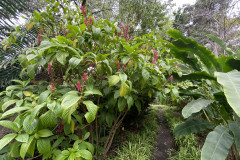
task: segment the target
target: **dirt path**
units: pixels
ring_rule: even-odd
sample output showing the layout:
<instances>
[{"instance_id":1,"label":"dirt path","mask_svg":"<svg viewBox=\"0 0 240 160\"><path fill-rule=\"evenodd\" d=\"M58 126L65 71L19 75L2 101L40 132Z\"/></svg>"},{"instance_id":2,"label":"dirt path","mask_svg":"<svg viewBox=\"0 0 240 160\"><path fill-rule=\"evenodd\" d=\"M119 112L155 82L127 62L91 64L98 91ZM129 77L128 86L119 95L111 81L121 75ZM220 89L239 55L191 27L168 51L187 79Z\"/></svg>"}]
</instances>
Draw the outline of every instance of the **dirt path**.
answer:
<instances>
[{"instance_id":1,"label":"dirt path","mask_svg":"<svg viewBox=\"0 0 240 160\"><path fill-rule=\"evenodd\" d=\"M162 113L161 109L159 109L159 120L160 130L157 136L157 140L158 142L156 148L154 152L154 159L157 160L165 160L170 156L167 154L167 150L171 148L175 149L176 148L174 144L174 138L170 130L167 125L166 121L163 116Z\"/></svg>"}]
</instances>

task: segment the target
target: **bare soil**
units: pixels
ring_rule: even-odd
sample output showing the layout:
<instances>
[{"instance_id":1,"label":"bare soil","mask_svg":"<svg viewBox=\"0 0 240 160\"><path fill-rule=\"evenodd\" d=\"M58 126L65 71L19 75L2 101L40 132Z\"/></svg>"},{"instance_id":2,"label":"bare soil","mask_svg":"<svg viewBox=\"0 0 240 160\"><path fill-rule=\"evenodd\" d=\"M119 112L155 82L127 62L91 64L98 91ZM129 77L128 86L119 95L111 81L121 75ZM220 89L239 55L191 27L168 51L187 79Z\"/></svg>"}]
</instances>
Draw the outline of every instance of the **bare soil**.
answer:
<instances>
[{"instance_id":1,"label":"bare soil","mask_svg":"<svg viewBox=\"0 0 240 160\"><path fill-rule=\"evenodd\" d=\"M176 149L176 147L174 143L174 138L167 124L167 123L162 114L161 107L159 110L159 120L160 130L157 136L157 142L156 149L154 151L154 160L165 160L170 157L169 156L167 152L168 150L169 149Z\"/></svg>"}]
</instances>

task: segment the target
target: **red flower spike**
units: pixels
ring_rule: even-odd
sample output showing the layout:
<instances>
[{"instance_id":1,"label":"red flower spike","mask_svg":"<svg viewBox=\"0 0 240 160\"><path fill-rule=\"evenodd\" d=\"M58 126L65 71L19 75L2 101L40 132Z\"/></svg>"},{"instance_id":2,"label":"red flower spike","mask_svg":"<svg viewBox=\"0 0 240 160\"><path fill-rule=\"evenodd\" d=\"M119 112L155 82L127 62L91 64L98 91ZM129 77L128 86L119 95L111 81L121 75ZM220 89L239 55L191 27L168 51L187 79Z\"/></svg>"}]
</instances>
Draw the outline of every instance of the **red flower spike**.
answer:
<instances>
[{"instance_id":1,"label":"red flower spike","mask_svg":"<svg viewBox=\"0 0 240 160\"><path fill-rule=\"evenodd\" d=\"M128 39L127 36L129 26L127 25L125 32L124 31L124 36L126 40Z\"/></svg>"},{"instance_id":2,"label":"red flower spike","mask_svg":"<svg viewBox=\"0 0 240 160\"><path fill-rule=\"evenodd\" d=\"M89 20L91 24L92 25L93 25L93 21L91 16L89 19Z\"/></svg>"},{"instance_id":3,"label":"red flower spike","mask_svg":"<svg viewBox=\"0 0 240 160\"><path fill-rule=\"evenodd\" d=\"M117 63L118 67L118 69L122 69L121 68L119 60Z\"/></svg>"},{"instance_id":4,"label":"red flower spike","mask_svg":"<svg viewBox=\"0 0 240 160\"><path fill-rule=\"evenodd\" d=\"M49 61L48 66L48 74L50 75L53 71L53 69L51 63Z\"/></svg>"},{"instance_id":5,"label":"red flower spike","mask_svg":"<svg viewBox=\"0 0 240 160\"><path fill-rule=\"evenodd\" d=\"M88 73L84 73L84 75L82 79L83 83L83 84L87 81L88 77Z\"/></svg>"},{"instance_id":6,"label":"red flower spike","mask_svg":"<svg viewBox=\"0 0 240 160\"><path fill-rule=\"evenodd\" d=\"M125 70L129 62L129 60L124 66L123 70Z\"/></svg>"},{"instance_id":7,"label":"red flower spike","mask_svg":"<svg viewBox=\"0 0 240 160\"><path fill-rule=\"evenodd\" d=\"M39 34L37 37L38 41L38 45L40 45L41 41L41 36Z\"/></svg>"},{"instance_id":8,"label":"red flower spike","mask_svg":"<svg viewBox=\"0 0 240 160\"><path fill-rule=\"evenodd\" d=\"M172 81L173 79L173 75L171 75L169 79Z\"/></svg>"},{"instance_id":9,"label":"red flower spike","mask_svg":"<svg viewBox=\"0 0 240 160\"><path fill-rule=\"evenodd\" d=\"M132 41L133 38L132 37L131 35L129 40Z\"/></svg>"},{"instance_id":10,"label":"red flower spike","mask_svg":"<svg viewBox=\"0 0 240 160\"><path fill-rule=\"evenodd\" d=\"M84 19L84 22L87 27L88 27L88 20Z\"/></svg>"},{"instance_id":11,"label":"red flower spike","mask_svg":"<svg viewBox=\"0 0 240 160\"><path fill-rule=\"evenodd\" d=\"M72 31L68 30L68 34L72 33L70 32Z\"/></svg>"},{"instance_id":12,"label":"red flower spike","mask_svg":"<svg viewBox=\"0 0 240 160\"><path fill-rule=\"evenodd\" d=\"M52 82L50 85L50 89L52 93L55 89L54 85L55 86L54 82L53 84Z\"/></svg>"},{"instance_id":13,"label":"red flower spike","mask_svg":"<svg viewBox=\"0 0 240 160\"><path fill-rule=\"evenodd\" d=\"M40 30L40 34L43 34L43 30L41 28Z\"/></svg>"},{"instance_id":14,"label":"red flower spike","mask_svg":"<svg viewBox=\"0 0 240 160\"><path fill-rule=\"evenodd\" d=\"M78 80L77 82L77 90L80 91L82 90L82 86Z\"/></svg>"},{"instance_id":15,"label":"red flower spike","mask_svg":"<svg viewBox=\"0 0 240 160\"><path fill-rule=\"evenodd\" d=\"M85 17L87 16L85 15L87 15L83 6L81 6L81 10Z\"/></svg>"},{"instance_id":16,"label":"red flower spike","mask_svg":"<svg viewBox=\"0 0 240 160\"><path fill-rule=\"evenodd\" d=\"M123 28L123 24L121 23L119 27L121 30Z\"/></svg>"}]
</instances>

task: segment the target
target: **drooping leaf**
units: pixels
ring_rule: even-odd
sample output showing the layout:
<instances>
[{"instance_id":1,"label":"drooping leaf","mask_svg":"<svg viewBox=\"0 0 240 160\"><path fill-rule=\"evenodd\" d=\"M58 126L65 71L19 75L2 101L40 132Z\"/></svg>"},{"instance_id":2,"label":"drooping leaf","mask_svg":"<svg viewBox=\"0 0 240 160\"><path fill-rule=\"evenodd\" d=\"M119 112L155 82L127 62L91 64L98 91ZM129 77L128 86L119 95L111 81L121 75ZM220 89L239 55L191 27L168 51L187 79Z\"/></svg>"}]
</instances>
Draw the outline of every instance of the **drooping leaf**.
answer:
<instances>
[{"instance_id":1,"label":"drooping leaf","mask_svg":"<svg viewBox=\"0 0 240 160\"><path fill-rule=\"evenodd\" d=\"M18 134L8 134L4 136L0 141L0 150L13 140L17 135Z\"/></svg>"},{"instance_id":2,"label":"drooping leaf","mask_svg":"<svg viewBox=\"0 0 240 160\"><path fill-rule=\"evenodd\" d=\"M25 133L21 134L17 134L19 135L15 138L18 142L23 142L21 143L27 142L29 138L29 134Z\"/></svg>"},{"instance_id":3,"label":"drooping leaf","mask_svg":"<svg viewBox=\"0 0 240 160\"><path fill-rule=\"evenodd\" d=\"M233 141L233 138L231 134L229 134L229 129L223 126L217 126L213 131L209 133L203 146L201 154L201 160L225 160L228 154L229 150L232 145Z\"/></svg>"},{"instance_id":4,"label":"drooping leaf","mask_svg":"<svg viewBox=\"0 0 240 160\"><path fill-rule=\"evenodd\" d=\"M68 109L68 108L73 106L74 105L79 101L81 97L77 95L77 93L73 94L70 94L65 97L64 98L61 104L61 106L64 110Z\"/></svg>"},{"instance_id":5,"label":"drooping leaf","mask_svg":"<svg viewBox=\"0 0 240 160\"><path fill-rule=\"evenodd\" d=\"M182 135L188 135L192 133L197 133L201 131L203 131L207 129L212 129L214 127L213 124L212 124L207 121L191 119L192 120L189 120L183 123L178 125L174 130L174 136L178 137Z\"/></svg>"},{"instance_id":6,"label":"drooping leaf","mask_svg":"<svg viewBox=\"0 0 240 160\"><path fill-rule=\"evenodd\" d=\"M142 76L145 82L146 81L150 78L150 73L145 69L143 69L142 72Z\"/></svg>"},{"instance_id":7,"label":"drooping leaf","mask_svg":"<svg viewBox=\"0 0 240 160\"><path fill-rule=\"evenodd\" d=\"M124 82L122 82L120 89L120 96L123 97L127 94L129 90L129 86Z\"/></svg>"},{"instance_id":8,"label":"drooping leaf","mask_svg":"<svg viewBox=\"0 0 240 160\"><path fill-rule=\"evenodd\" d=\"M66 63L66 59L69 55L69 53L67 52L58 52L56 55L56 57L59 63L62 63L60 64L65 65Z\"/></svg>"},{"instance_id":9,"label":"drooping leaf","mask_svg":"<svg viewBox=\"0 0 240 160\"><path fill-rule=\"evenodd\" d=\"M240 107L239 103L240 95L240 72L234 71L226 73L216 72L215 74L217 78L218 83L219 83L223 86L224 92L225 95L229 104L239 117L240 115Z\"/></svg>"},{"instance_id":10,"label":"drooping leaf","mask_svg":"<svg viewBox=\"0 0 240 160\"><path fill-rule=\"evenodd\" d=\"M72 69L73 69L78 65L80 65L78 64L82 61L82 57L81 59L74 57L73 57L69 60L69 64Z\"/></svg>"},{"instance_id":11,"label":"drooping leaf","mask_svg":"<svg viewBox=\"0 0 240 160\"><path fill-rule=\"evenodd\" d=\"M17 112L20 112L26 110L31 109L31 107L15 107L17 108L13 108L7 111L2 114L1 119L5 119L4 118Z\"/></svg>"},{"instance_id":12,"label":"drooping leaf","mask_svg":"<svg viewBox=\"0 0 240 160\"><path fill-rule=\"evenodd\" d=\"M119 73L120 80L123 82L126 82L127 78L127 75L124 73Z\"/></svg>"},{"instance_id":13,"label":"drooping leaf","mask_svg":"<svg viewBox=\"0 0 240 160\"><path fill-rule=\"evenodd\" d=\"M79 157L81 157L87 160L92 160L92 156L91 152L90 152L87 150L78 150L80 151L76 152L76 156Z\"/></svg>"},{"instance_id":14,"label":"drooping leaf","mask_svg":"<svg viewBox=\"0 0 240 160\"><path fill-rule=\"evenodd\" d=\"M48 138L41 138L37 140L37 148L39 152L39 153L43 154L48 153L51 149L50 139Z\"/></svg>"},{"instance_id":15,"label":"drooping leaf","mask_svg":"<svg viewBox=\"0 0 240 160\"><path fill-rule=\"evenodd\" d=\"M19 100L14 99L16 100L10 100L6 102L2 105L2 110L4 111L11 105L17 102Z\"/></svg>"},{"instance_id":16,"label":"drooping leaf","mask_svg":"<svg viewBox=\"0 0 240 160\"><path fill-rule=\"evenodd\" d=\"M2 120L1 122L0 120L0 125L4 127L8 128L16 132L18 132L19 129L16 123L17 122L13 122L8 120Z\"/></svg>"},{"instance_id":17,"label":"drooping leaf","mask_svg":"<svg viewBox=\"0 0 240 160\"><path fill-rule=\"evenodd\" d=\"M52 131L51 131L47 129L43 129L41 130L40 130L36 133L40 136L38 137L49 137L53 135Z\"/></svg>"},{"instance_id":18,"label":"drooping leaf","mask_svg":"<svg viewBox=\"0 0 240 160\"><path fill-rule=\"evenodd\" d=\"M38 104L44 103L51 92L52 91L47 90L43 92L42 92L39 97Z\"/></svg>"},{"instance_id":19,"label":"drooping leaf","mask_svg":"<svg viewBox=\"0 0 240 160\"><path fill-rule=\"evenodd\" d=\"M23 128L25 131L26 132L29 134L32 134L36 128L37 128L38 124L39 121L37 119L33 119L33 121L31 115L30 115L26 117L23 122Z\"/></svg>"},{"instance_id":20,"label":"drooping leaf","mask_svg":"<svg viewBox=\"0 0 240 160\"><path fill-rule=\"evenodd\" d=\"M97 89L91 89L93 90L89 90L84 92L85 94L84 95L86 96L91 95L95 95L93 94L103 96L101 92Z\"/></svg>"},{"instance_id":21,"label":"drooping leaf","mask_svg":"<svg viewBox=\"0 0 240 160\"><path fill-rule=\"evenodd\" d=\"M31 135L27 142L22 144L20 150L20 156L24 159L27 152L31 144L34 139L34 138L33 134L32 137Z\"/></svg>"},{"instance_id":22,"label":"drooping leaf","mask_svg":"<svg viewBox=\"0 0 240 160\"><path fill-rule=\"evenodd\" d=\"M34 79L35 75L35 65L31 65L33 64L29 65L28 64L27 71L27 75L32 79Z\"/></svg>"},{"instance_id":23,"label":"drooping leaf","mask_svg":"<svg viewBox=\"0 0 240 160\"><path fill-rule=\"evenodd\" d=\"M126 106L127 104L127 103L126 99L122 98L119 98L118 101L118 108L119 112L122 112Z\"/></svg>"},{"instance_id":24,"label":"drooping leaf","mask_svg":"<svg viewBox=\"0 0 240 160\"><path fill-rule=\"evenodd\" d=\"M40 116L39 120L40 120L41 125L47 128L50 127L54 127L57 123L57 117L55 113L50 110Z\"/></svg>"},{"instance_id":25,"label":"drooping leaf","mask_svg":"<svg viewBox=\"0 0 240 160\"><path fill-rule=\"evenodd\" d=\"M200 98L201 99L194 100L189 103L183 108L182 113L183 117L186 118L190 117L193 113L196 113L200 111L204 108L205 108L210 104L214 102L213 100L208 100Z\"/></svg>"},{"instance_id":26,"label":"drooping leaf","mask_svg":"<svg viewBox=\"0 0 240 160\"><path fill-rule=\"evenodd\" d=\"M88 123L90 123L95 120L96 115L98 110L98 106L96 105L91 101L83 101L83 104L85 104L87 108L88 112L84 115Z\"/></svg>"},{"instance_id":27,"label":"drooping leaf","mask_svg":"<svg viewBox=\"0 0 240 160\"><path fill-rule=\"evenodd\" d=\"M120 81L120 77L117 75L112 75L114 76L110 76L109 79L109 85L110 87L115 85Z\"/></svg>"},{"instance_id":28,"label":"drooping leaf","mask_svg":"<svg viewBox=\"0 0 240 160\"><path fill-rule=\"evenodd\" d=\"M234 139L236 146L237 149L239 154L240 154L240 127L239 123L232 121L228 121L229 128L232 132L234 136Z\"/></svg>"}]
</instances>

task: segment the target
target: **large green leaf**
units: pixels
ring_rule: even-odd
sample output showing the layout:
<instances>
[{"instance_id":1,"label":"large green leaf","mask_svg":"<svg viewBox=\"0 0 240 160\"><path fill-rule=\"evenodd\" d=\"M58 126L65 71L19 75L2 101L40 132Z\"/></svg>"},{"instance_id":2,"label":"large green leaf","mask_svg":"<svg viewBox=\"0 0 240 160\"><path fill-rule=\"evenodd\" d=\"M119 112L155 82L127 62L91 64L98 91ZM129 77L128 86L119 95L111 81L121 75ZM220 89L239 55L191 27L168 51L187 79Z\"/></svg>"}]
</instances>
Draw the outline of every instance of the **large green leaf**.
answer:
<instances>
[{"instance_id":1,"label":"large green leaf","mask_svg":"<svg viewBox=\"0 0 240 160\"><path fill-rule=\"evenodd\" d=\"M17 102L19 100L14 99L16 100L12 100L5 102L2 106L2 111L4 111L11 105Z\"/></svg>"},{"instance_id":2,"label":"large green leaf","mask_svg":"<svg viewBox=\"0 0 240 160\"><path fill-rule=\"evenodd\" d=\"M63 65L67 64L66 63L66 59L69 55L69 53L67 52L58 52L56 55L56 57L60 64L61 63Z\"/></svg>"},{"instance_id":3,"label":"large green leaf","mask_svg":"<svg viewBox=\"0 0 240 160\"><path fill-rule=\"evenodd\" d=\"M49 138L39 138L41 139L37 140L37 146L39 153L44 154L50 151L51 147L50 140Z\"/></svg>"},{"instance_id":4,"label":"large green leaf","mask_svg":"<svg viewBox=\"0 0 240 160\"><path fill-rule=\"evenodd\" d=\"M236 147L240 156L240 127L239 123L232 121L228 121L229 127L229 128L232 132L234 136L234 140L236 145Z\"/></svg>"},{"instance_id":5,"label":"large green leaf","mask_svg":"<svg viewBox=\"0 0 240 160\"><path fill-rule=\"evenodd\" d=\"M28 65L27 70L27 75L32 79L34 79L35 75L35 65Z\"/></svg>"},{"instance_id":6,"label":"large green leaf","mask_svg":"<svg viewBox=\"0 0 240 160\"><path fill-rule=\"evenodd\" d=\"M185 74L180 77L177 73L174 73L172 74L175 80L176 79L181 81L190 80L201 80L203 79L216 80L216 78L209 74L205 71L200 71L202 72L194 72L189 74Z\"/></svg>"},{"instance_id":7,"label":"large green leaf","mask_svg":"<svg viewBox=\"0 0 240 160\"><path fill-rule=\"evenodd\" d=\"M219 72L215 73L215 74L217 78L218 83L219 83L223 86L224 92L225 95L229 104L232 108L237 114L239 117L240 115L240 107L239 103L240 95L240 72L234 71L227 73L223 73Z\"/></svg>"},{"instance_id":8,"label":"large green leaf","mask_svg":"<svg viewBox=\"0 0 240 160\"><path fill-rule=\"evenodd\" d=\"M142 72L142 76L145 82L146 81L150 78L150 73L145 69L143 69Z\"/></svg>"},{"instance_id":9,"label":"large green leaf","mask_svg":"<svg viewBox=\"0 0 240 160\"><path fill-rule=\"evenodd\" d=\"M40 130L36 133L40 136L38 137L49 137L53 135L52 131L51 131L47 129L43 129L41 130Z\"/></svg>"},{"instance_id":10,"label":"large green leaf","mask_svg":"<svg viewBox=\"0 0 240 160\"><path fill-rule=\"evenodd\" d=\"M16 132L18 132L18 130L19 130L16 122L14 122L7 120L2 120L1 122L0 120L0 125L4 127L8 128Z\"/></svg>"},{"instance_id":11,"label":"large green leaf","mask_svg":"<svg viewBox=\"0 0 240 160\"><path fill-rule=\"evenodd\" d=\"M225 160L228 154L229 150L232 145L233 141L233 137L232 136L229 132L229 129L223 126L217 126L213 131L209 133L203 146L201 154L201 160Z\"/></svg>"},{"instance_id":12,"label":"large green leaf","mask_svg":"<svg viewBox=\"0 0 240 160\"><path fill-rule=\"evenodd\" d=\"M29 134L25 133L21 134L17 134L19 135L15 138L18 142L23 142L23 143L28 141L29 137Z\"/></svg>"},{"instance_id":13,"label":"large green leaf","mask_svg":"<svg viewBox=\"0 0 240 160\"><path fill-rule=\"evenodd\" d=\"M114 76L110 76L109 79L109 85L110 87L115 85L120 81L120 77L117 75L112 75Z\"/></svg>"},{"instance_id":14,"label":"large green leaf","mask_svg":"<svg viewBox=\"0 0 240 160\"><path fill-rule=\"evenodd\" d=\"M127 103L126 99L123 98L119 98L118 101L118 109L121 113L123 111L127 104Z\"/></svg>"},{"instance_id":15,"label":"large green leaf","mask_svg":"<svg viewBox=\"0 0 240 160\"><path fill-rule=\"evenodd\" d=\"M29 134L32 134L36 129L38 125L38 121L39 122L37 119L33 119L33 121L31 115L30 115L26 117L23 122L23 128L25 131L26 132Z\"/></svg>"},{"instance_id":16,"label":"large green leaf","mask_svg":"<svg viewBox=\"0 0 240 160\"><path fill-rule=\"evenodd\" d=\"M129 86L124 82L122 82L120 89L120 96L123 97L127 94L129 90Z\"/></svg>"},{"instance_id":17,"label":"large green leaf","mask_svg":"<svg viewBox=\"0 0 240 160\"><path fill-rule=\"evenodd\" d=\"M193 113L196 113L200 111L204 108L205 108L210 104L214 102L213 100L208 100L200 98L201 99L194 100L189 103L183 108L182 113L183 117L186 118L190 117Z\"/></svg>"},{"instance_id":18,"label":"large green leaf","mask_svg":"<svg viewBox=\"0 0 240 160\"><path fill-rule=\"evenodd\" d=\"M84 115L88 123L90 123L95 120L96 115L98 110L98 106L96 105L91 101L83 101L83 104L85 104L87 108L88 112Z\"/></svg>"},{"instance_id":19,"label":"large green leaf","mask_svg":"<svg viewBox=\"0 0 240 160\"><path fill-rule=\"evenodd\" d=\"M72 93L74 94L69 94L66 96L64 98L61 104L61 106L63 109L64 110L65 110L73 106L79 101L81 97L77 95L79 94L75 93Z\"/></svg>"},{"instance_id":20,"label":"large green leaf","mask_svg":"<svg viewBox=\"0 0 240 160\"><path fill-rule=\"evenodd\" d=\"M22 144L21 147L20 152L20 156L24 159L27 152L30 146L34 139L34 138L33 134L28 140L27 142Z\"/></svg>"},{"instance_id":21,"label":"large green leaf","mask_svg":"<svg viewBox=\"0 0 240 160\"><path fill-rule=\"evenodd\" d=\"M42 92L39 97L38 104L44 103L51 92L52 91L47 90L43 92Z\"/></svg>"},{"instance_id":22,"label":"large green leaf","mask_svg":"<svg viewBox=\"0 0 240 160\"><path fill-rule=\"evenodd\" d=\"M183 123L178 125L174 130L174 136L178 137L179 136L184 135L188 135L192 133L197 133L201 131L203 131L207 129L212 129L214 127L213 124L212 124L207 121L197 120L192 119L190 120L189 120Z\"/></svg>"},{"instance_id":23,"label":"large green leaf","mask_svg":"<svg viewBox=\"0 0 240 160\"><path fill-rule=\"evenodd\" d=\"M31 107L15 107L17 108L13 108L2 114L1 119L5 119L4 118L17 112L20 112L26 110L31 109Z\"/></svg>"},{"instance_id":24,"label":"large green leaf","mask_svg":"<svg viewBox=\"0 0 240 160\"><path fill-rule=\"evenodd\" d=\"M4 136L0 141L0 150L13 140L17 135L18 134L8 134Z\"/></svg>"},{"instance_id":25,"label":"large green leaf","mask_svg":"<svg viewBox=\"0 0 240 160\"><path fill-rule=\"evenodd\" d=\"M80 151L76 152L76 156L79 157L81 157L87 160L92 160L92 156L91 152L90 152L87 150L78 150Z\"/></svg>"},{"instance_id":26,"label":"large green leaf","mask_svg":"<svg viewBox=\"0 0 240 160\"><path fill-rule=\"evenodd\" d=\"M175 39L175 41L173 41L173 45L169 45L169 46L173 51L175 57L178 58L182 59L185 63L189 64L196 69L197 69L196 65L196 62L195 64L188 61L190 60L188 55L191 55L192 58L194 54L195 55L198 56L201 61L207 68L209 72L209 73L213 74L215 70L216 71L221 71L221 67L217 60L216 56L209 50L205 47L200 45L195 41L189 38L184 37L181 33L180 31L175 30L172 30L168 31L168 33L171 37ZM184 53L182 58L180 55L181 52ZM193 62L197 59L196 58L195 57ZM195 61L197 62L199 60Z\"/></svg>"},{"instance_id":27,"label":"large green leaf","mask_svg":"<svg viewBox=\"0 0 240 160\"><path fill-rule=\"evenodd\" d=\"M80 65L78 64L82 61L82 57L81 59L74 57L73 57L69 60L69 64L72 69L73 69L78 65Z\"/></svg>"},{"instance_id":28,"label":"large green leaf","mask_svg":"<svg viewBox=\"0 0 240 160\"><path fill-rule=\"evenodd\" d=\"M228 54L232 56L234 53L231 49L227 47L224 41L215 36L211 34L208 34L207 37L208 37L215 42L220 46L221 46L221 48L225 50Z\"/></svg>"},{"instance_id":29,"label":"large green leaf","mask_svg":"<svg viewBox=\"0 0 240 160\"><path fill-rule=\"evenodd\" d=\"M84 94L85 92L84 96L92 95L96 94L97 95L103 96L101 92L97 89L93 89L91 90L85 91Z\"/></svg>"},{"instance_id":30,"label":"large green leaf","mask_svg":"<svg viewBox=\"0 0 240 160\"><path fill-rule=\"evenodd\" d=\"M50 127L54 127L57 123L57 117L55 113L52 111L50 110L48 111L42 115L41 115L39 119L42 126L42 127L46 127L46 128Z\"/></svg>"}]
</instances>

